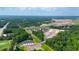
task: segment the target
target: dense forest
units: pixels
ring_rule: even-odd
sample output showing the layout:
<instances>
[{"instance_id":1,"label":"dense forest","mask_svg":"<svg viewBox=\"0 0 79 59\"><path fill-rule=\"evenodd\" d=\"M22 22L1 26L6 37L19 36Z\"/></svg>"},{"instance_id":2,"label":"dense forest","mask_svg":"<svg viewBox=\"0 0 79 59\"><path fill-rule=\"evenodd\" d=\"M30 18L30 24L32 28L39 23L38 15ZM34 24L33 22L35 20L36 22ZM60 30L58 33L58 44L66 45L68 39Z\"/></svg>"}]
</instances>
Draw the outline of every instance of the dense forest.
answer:
<instances>
[{"instance_id":1,"label":"dense forest","mask_svg":"<svg viewBox=\"0 0 79 59\"><path fill-rule=\"evenodd\" d=\"M48 45L52 48L57 51L78 51L79 49L79 25L74 25L76 26L71 26L70 28L66 28L67 30L63 32L61 32L56 36L53 38L47 40L46 43Z\"/></svg>"}]
</instances>

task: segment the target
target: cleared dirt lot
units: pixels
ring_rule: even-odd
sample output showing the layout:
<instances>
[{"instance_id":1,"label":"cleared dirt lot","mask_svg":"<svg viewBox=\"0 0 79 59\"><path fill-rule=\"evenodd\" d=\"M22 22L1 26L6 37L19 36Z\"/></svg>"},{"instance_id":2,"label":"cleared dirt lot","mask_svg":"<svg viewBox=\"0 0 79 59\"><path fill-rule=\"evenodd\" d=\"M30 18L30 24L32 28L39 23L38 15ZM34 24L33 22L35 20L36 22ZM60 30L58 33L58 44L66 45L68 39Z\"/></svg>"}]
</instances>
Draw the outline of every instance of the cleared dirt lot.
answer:
<instances>
[{"instance_id":1,"label":"cleared dirt lot","mask_svg":"<svg viewBox=\"0 0 79 59\"><path fill-rule=\"evenodd\" d=\"M51 38L57 35L59 32L63 31L65 30L54 29L50 29L46 32L44 32L45 37L46 39Z\"/></svg>"}]
</instances>

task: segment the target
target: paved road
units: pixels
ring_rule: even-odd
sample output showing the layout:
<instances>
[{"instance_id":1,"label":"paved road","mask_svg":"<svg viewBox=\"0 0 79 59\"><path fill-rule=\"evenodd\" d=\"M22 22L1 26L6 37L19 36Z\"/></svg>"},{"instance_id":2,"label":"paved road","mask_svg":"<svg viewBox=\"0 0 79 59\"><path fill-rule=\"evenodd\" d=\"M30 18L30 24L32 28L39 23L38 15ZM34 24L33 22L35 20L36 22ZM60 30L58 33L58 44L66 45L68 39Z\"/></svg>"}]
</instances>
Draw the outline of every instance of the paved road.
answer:
<instances>
[{"instance_id":1,"label":"paved road","mask_svg":"<svg viewBox=\"0 0 79 59\"><path fill-rule=\"evenodd\" d=\"M27 32L32 35L33 35L31 30L26 30L28 29L24 28L26 32ZM37 44L41 44L40 45L45 43L47 41L45 40L40 42ZM24 45L33 45L35 43L24 43Z\"/></svg>"},{"instance_id":2,"label":"paved road","mask_svg":"<svg viewBox=\"0 0 79 59\"><path fill-rule=\"evenodd\" d=\"M0 38L2 36L4 29L6 29L9 23L8 21L7 25L6 23L3 28L0 28Z\"/></svg>"}]
</instances>

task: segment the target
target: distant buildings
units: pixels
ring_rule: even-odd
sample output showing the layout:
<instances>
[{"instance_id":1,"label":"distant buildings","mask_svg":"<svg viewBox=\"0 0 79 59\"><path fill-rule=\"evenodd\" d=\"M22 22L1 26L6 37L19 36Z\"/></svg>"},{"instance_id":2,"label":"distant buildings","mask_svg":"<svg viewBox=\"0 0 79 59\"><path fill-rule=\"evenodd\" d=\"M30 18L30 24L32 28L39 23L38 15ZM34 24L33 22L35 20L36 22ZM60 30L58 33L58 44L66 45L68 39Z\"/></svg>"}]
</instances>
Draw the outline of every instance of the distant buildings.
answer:
<instances>
[{"instance_id":1,"label":"distant buildings","mask_svg":"<svg viewBox=\"0 0 79 59\"><path fill-rule=\"evenodd\" d=\"M34 45L29 45L25 46L27 47L27 50L31 51L35 49L35 50L39 50L41 48L41 44L32 44Z\"/></svg>"},{"instance_id":2,"label":"distant buildings","mask_svg":"<svg viewBox=\"0 0 79 59\"><path fill-rule=\"evenodd\" d=\"M27 40L27 41L22 42L23 46L24 46L28 49L27 50L31 51L29 50L35 50L33 49L39 50L41 48L41 44L40 43L36 44L32 41L31 40Z\"/></svg>"},{"instance_id":3,"label":"distant buildings","mask_svg":"<svg viewBox=\"0 0 79 59\"><path fill-rule=\"evenodd\" d=\"M14 35L13 33L7 33L2 35L4 37L10 37Z\"/></svg>"},{"instance_id":4,"label":"distant buildings","mask_svg":"<svg viewBox=\"0 0 79 59\"><path fill-rule=\"evenodd\" d=\"M54 19L50 22L55 26L67 26L72 24L72 20L68 19Z\"/></svg>"}]
</instances>

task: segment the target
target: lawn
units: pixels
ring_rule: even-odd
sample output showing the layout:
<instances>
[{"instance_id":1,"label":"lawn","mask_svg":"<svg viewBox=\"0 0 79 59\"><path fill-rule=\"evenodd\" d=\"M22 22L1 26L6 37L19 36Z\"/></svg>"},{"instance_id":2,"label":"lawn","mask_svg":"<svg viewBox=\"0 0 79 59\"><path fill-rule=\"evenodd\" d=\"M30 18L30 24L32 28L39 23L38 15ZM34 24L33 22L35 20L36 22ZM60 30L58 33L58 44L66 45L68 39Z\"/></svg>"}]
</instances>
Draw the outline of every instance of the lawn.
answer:
<instances>
[{"instance_id":1,"label":"lawn","mask_svg":"<svg viewBox=\"0 0 79 59\"><path fill-rule=\"evenodd\" d=\"M11 40L3 40L5 41L0 41L0 51L7 50L10 48L11 42L10 44Z\"/></svg>"}]
</instances>

